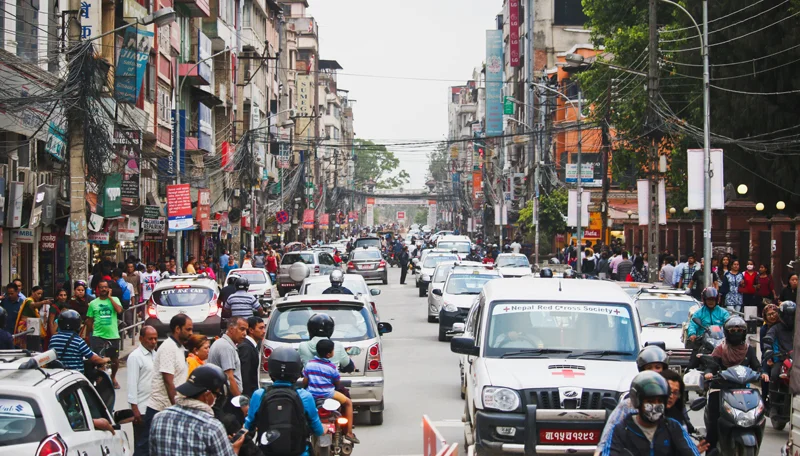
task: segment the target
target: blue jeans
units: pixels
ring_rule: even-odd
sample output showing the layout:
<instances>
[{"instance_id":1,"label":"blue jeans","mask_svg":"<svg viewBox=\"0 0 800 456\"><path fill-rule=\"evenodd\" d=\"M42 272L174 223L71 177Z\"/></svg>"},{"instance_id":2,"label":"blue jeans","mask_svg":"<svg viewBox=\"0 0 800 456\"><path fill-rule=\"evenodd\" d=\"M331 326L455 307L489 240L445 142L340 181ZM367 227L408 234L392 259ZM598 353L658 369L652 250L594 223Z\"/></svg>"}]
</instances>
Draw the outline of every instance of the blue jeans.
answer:
<instances>
[{"instance_id":1,"label":"blue jeans","mask_svg":"<svg viewBox=\"0 0 800 456\"><path fill-rule=\"evenodd\" d=\"M149 437L150 429L153 417L159 412L148 407L144 416L143 423L139 426L140 428L137 436L137 426L134 426L134 451L133 456L149 456Z\"/></svg>"}]
</instances>

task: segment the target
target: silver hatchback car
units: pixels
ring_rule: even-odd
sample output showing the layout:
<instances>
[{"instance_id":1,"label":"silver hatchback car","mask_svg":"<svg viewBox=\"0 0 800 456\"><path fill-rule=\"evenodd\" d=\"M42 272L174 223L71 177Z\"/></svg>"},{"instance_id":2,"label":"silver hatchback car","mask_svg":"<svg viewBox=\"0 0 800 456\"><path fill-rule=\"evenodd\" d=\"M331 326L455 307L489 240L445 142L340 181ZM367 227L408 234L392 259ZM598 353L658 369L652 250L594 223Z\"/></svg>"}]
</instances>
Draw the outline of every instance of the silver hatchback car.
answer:
<instances>
[{"instance_id":1,"label":"silver hatchback car","mask_svg":"<svg viewBox=\"0 0 800 456\"><path fill-rule=\"evenodd\" d=\"M263 346L262 361L262 385L269 386L273 382L268 378L267 359L277 347L288 346L298 349L301 343L310 340L307 325L308 319L316 313L326 313L335 321L335 329L331 340L342 344L357 369L351 373L343 373L341 377L351 381L350 392L355 412L359 414L367 414L369 423L375 425L382 424L384 407L384 373L382 361L382 347L381 336L392 331L391 324L377 321L371 314L372 312L363 301L352 295L290 295L273 305Z\"/></svg>"}]
</instances>

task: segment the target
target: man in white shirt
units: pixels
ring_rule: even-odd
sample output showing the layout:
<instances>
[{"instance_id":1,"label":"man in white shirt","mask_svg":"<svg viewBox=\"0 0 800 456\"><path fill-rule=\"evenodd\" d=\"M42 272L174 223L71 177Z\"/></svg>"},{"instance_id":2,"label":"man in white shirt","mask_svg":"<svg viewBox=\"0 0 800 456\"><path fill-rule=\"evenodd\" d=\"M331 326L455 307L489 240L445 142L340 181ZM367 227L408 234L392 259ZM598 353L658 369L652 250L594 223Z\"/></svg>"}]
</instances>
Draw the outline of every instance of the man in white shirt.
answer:
<instances>
[{"instance_id":1,"label":"man in white shirt","mask_svg":"<svg viewBox=\"0 0 800 456\"><path fill-rule=\"evenodd\" d=\"M160 280L160 276L158 272L155 271L155 264L151 262L148 262L146 272L142 274L140 279L142 302L147 302L151 297L156 285Z\"/></svg>"},{"instance_id":2,"label":"man in white shirt","mask_svg":"<svg viewBox=\"0 0 800 456\"><path fill-rule=\"evenodd\" d=\"M152 390L153 361L157 344L157 331L151 326L144 325L139 336L140 345L129 356L127 362L127 375L128 401L134 414L133 430L135 447L133 456L149 456L148 440L142 437L145 431L144 418L142 412L146 413Z\"/></svg>"},{"instance_id":3,"label":"man in white shirt","mask_svg":"<svg viewBox=\"0 0 800 456\"><path fill-rule=\"evenodd\" d=\"M521 247L521 245L518 239L516 239L510 244L510 248L511 248L513 253L516 254L520 253Z\"/></svg>"}]
</instances>

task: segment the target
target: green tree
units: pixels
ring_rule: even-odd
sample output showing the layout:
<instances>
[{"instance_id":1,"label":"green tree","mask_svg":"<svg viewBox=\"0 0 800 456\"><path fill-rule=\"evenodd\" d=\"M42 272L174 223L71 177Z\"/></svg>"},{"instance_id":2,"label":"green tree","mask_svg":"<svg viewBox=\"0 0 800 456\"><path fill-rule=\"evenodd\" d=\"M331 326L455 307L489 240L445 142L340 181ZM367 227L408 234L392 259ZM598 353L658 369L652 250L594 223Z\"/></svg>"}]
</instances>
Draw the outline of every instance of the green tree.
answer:
<instances>
[{"instance_id":1,"label":"green tree","mask_svg":"<svg viewBox=\"0 0 800 456\"><path fill-rule=\"evenodd\" d=\"M402 186L410 181L410 176L405 170L401 170L397 173L393 174L397 169L399 165L399 160L394 153L388 150L384 145L376 144L373 141L361 139L354 139L355 156L355 183L356 187L360 187L370 181L375 181L377 188L385 189L397 188Z\"/></svg>"},{"instance_id":2,"label":"green tree","mask_svg":"<svg viewBox=\"0 0 800 456\"><path fill-rule=\"evenodd\" d=\"M568 190L565 188L559 188L548 194L542 194L540 198L539 218L540 228L540 251L548 251L550 247L552 238L557 234L564 233L567 229L565 218L564 218L568 210ZM527 205L520 210L518 222L524 234L530 238L534 232L535 225L533 219L533 201L529 201Z\"/></svg>"},{"instance_id":3,"label":"green tree","mask_svg":"<svg viewBox=\"0 0 800 456\"><path fill-rule=\"evenodd\" d=\"M414 223L418 224L423 225L427 224L428 216L429 209L426 206L425 208L421 208L416 211L414 218Z\"/></svg>"},{"instance_id":4,"label":"green tree","mask_svg":"<svg viewBox=\"0 0 800 456\"><path fill-rule=\"evenodd\" d=\"M437 182L445 182L448 176L449 156L449 152L446 143L442 143L432 152L428 156L429 161L428 170L429 178Z\"/></svg>"}]
</instances>

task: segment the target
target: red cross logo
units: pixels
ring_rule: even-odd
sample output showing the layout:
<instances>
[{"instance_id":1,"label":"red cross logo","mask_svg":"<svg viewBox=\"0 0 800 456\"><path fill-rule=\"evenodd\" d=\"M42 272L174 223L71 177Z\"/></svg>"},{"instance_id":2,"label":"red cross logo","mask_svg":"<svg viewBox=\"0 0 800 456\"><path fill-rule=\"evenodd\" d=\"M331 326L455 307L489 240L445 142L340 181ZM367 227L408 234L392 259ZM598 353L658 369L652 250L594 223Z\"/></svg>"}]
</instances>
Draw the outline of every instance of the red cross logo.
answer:
<instances>
[{"instance_id":1,"label":"red cross logo","mask_svg":"<svg viewBox=\"0 0 800 456\"><path fill-rule=\"evenodd\" d=\"M565 378L574 378L577 376L583 376L586 374L582 372L576 372L570 369L563 369L562 371L558 372L553 372L550 374L555 375L562 375L564 379Z\"/></svg>"},{"instance_id":2,"label":"red cross logo","mask_svg":"<svg viewBox=\"0 0 800 456\"><path fill-rule=\"evenodd\" d=\"M617 316L620 312L618 309L615 309L614 312Z\"/></svg>"},{"instance_id":3,"label":"red cross logo","mask_svg":"<svg viewBox=\"0 0 800 456\"><path fill-rule=\"evenodd\" d=\"M511 309L510 308L506 306L503 310L505 311L503 312L507 312Z\"/></svg>"}]
</instances>

